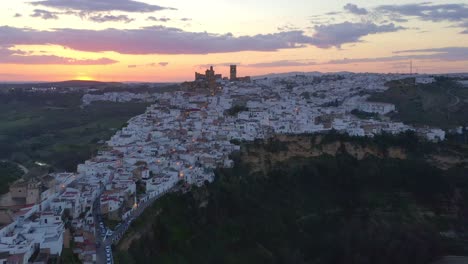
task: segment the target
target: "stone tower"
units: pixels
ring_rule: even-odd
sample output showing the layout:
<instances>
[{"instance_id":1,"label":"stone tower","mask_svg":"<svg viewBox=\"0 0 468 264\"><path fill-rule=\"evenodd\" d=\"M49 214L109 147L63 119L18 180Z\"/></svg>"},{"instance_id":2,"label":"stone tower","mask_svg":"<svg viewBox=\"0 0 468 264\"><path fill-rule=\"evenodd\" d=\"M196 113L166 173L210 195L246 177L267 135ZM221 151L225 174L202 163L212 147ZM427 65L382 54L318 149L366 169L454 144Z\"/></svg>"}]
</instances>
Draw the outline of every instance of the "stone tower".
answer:
<instances>
[{"instance_id":1,"label":"stone tower","mask_svg":"<svg viewBox=\"0 0 468 264\"><path fill-rule=\"evenodd\" d=\"M230 81L236 81L237 79L237 66L235 65L231 65L230 68Z\"/></svg>"}]
</instances>

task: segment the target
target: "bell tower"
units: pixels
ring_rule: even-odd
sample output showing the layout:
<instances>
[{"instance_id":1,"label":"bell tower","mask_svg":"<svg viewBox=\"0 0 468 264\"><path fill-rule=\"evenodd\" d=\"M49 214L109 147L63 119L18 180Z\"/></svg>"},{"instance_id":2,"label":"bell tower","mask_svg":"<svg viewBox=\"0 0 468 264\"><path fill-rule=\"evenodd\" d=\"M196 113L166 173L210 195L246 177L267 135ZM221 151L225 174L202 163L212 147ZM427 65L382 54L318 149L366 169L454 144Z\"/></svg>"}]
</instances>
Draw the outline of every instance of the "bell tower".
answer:
<instances>
[{"instance_id":1,"label":"bell tower","mask_svg":"<svg viewBox=\"0 0 468 264\"><path fill-rule=\"evenodd\" d=\"M230 81L236 81L237 79L237 66L235 65L231 65L230 68Z\"/></svg>"}]
</instances>

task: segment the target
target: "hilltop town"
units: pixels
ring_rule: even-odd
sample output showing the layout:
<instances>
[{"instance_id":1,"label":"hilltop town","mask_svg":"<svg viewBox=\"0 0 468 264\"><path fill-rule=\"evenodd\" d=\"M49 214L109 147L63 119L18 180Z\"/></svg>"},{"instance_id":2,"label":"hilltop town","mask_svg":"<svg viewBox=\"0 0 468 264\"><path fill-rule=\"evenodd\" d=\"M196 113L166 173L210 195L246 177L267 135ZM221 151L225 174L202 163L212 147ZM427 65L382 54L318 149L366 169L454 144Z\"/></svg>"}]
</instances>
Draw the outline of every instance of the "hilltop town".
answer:
<instances>
[{"instance_id":1,"label":"hilltop town","mask_svg":"<svg viewBox=\"0 0 468 264\"><path fill-rule=\"evenodd\" d=\"M333 130L353 136L368 137L383 133L396 134L411 130L427 140L436 142L445 140L446 131L435 127L418 127L391 120L385 115L399 110L392 104L368 101L369 94L388 90L386 83L396 80L407 79L408 75L390 74L350 74L298 75L253 80L249 77L237 78L237 69L233 64L230 78L223 78L210 68L205 75L196 73L194 82L185 84L187 90L137 96L127 92L82 97L84 105L107 100L126 102L137 99L154 102L144 113L129 120L127 126L117 132L95 156L78 166L76 172L52 173L42 178L26 181L19 181L9 187L11 197L23 202L0 212L0 262L17 263L26 263L30 260L42 260L61 256L65 250L71 250L84 263L112 263L112 253L109 246L117 243L130 224L146 206L165 193L174 190L188 190L192 185L201 186L214 180L214 169L220 167L228 168L234 165L229 155L240 149L239 142L267 138L275 134L298 134L321 133ZM431 76L418 76L415 81L421 84L430 84L436 80ZM360 115L367 115L372 118L361 118Z\"/></svg>"}]
</instances>

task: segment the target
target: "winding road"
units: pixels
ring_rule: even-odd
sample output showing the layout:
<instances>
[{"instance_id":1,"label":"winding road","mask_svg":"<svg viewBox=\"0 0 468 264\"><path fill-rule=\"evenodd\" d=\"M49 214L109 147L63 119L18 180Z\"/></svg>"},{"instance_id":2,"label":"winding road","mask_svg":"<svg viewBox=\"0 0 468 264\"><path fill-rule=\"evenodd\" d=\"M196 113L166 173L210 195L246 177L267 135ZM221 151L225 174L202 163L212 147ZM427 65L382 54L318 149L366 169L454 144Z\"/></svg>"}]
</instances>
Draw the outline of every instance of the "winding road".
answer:
<instances>
[{"instance_id":1,"label":"winding road","mask_svg":"<svg viewBox=\"0 0 468 264\"><path fill-rule=\"evenodd\" d=\"M449 109L457 106L460 102L461 101L459 97L453 94L451 90L449 88L446 92L447 95L451 96L456 99L455 100L452 104L452 101L448 106L447 104L447 108L449 108Z\"/></svg>"},{"instance_id":2,"label":"winding road","mask_svg":"<svg viewBox=\"0 0 468 264\"><path fill-rule=\"evenodd\" d=\"M29 169L28 169L24 166L21 164L14 162L10 160L0 160L0 162L6 162L14 164L18 166L23 172L24 173L23 176L29 173Z\"/></svg>"}]
</instances>

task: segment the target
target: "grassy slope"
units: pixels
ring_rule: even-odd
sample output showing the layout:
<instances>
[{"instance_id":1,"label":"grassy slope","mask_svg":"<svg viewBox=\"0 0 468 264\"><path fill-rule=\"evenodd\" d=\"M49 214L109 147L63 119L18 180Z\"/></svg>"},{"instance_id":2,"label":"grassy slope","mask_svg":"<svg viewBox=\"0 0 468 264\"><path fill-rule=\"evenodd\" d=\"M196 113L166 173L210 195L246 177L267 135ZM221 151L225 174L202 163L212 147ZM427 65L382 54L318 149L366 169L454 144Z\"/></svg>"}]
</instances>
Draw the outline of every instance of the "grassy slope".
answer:
<instances>
[{"instance_id":1,"label":"grassy slope","mask_svg":"<svg viewBox=\"0 0 468 264\"><path fill-rule=\"evenodd\" d=\"M466 101L468 98L468 89L462 87L455 82L448 80L439 80L435 83L426 85L414 85L398 81L389 83L390 89L382 93L375 94L368 100L372 101L394 103L397 107L398 113L391 117L397 120L400 120L406 123L435 126L445 128L453 127L463 125L468 125L468 104ZM459 97L460 103L455 106L451 106L455 101L455 96Z\"/></svg>"}]
</instances>

